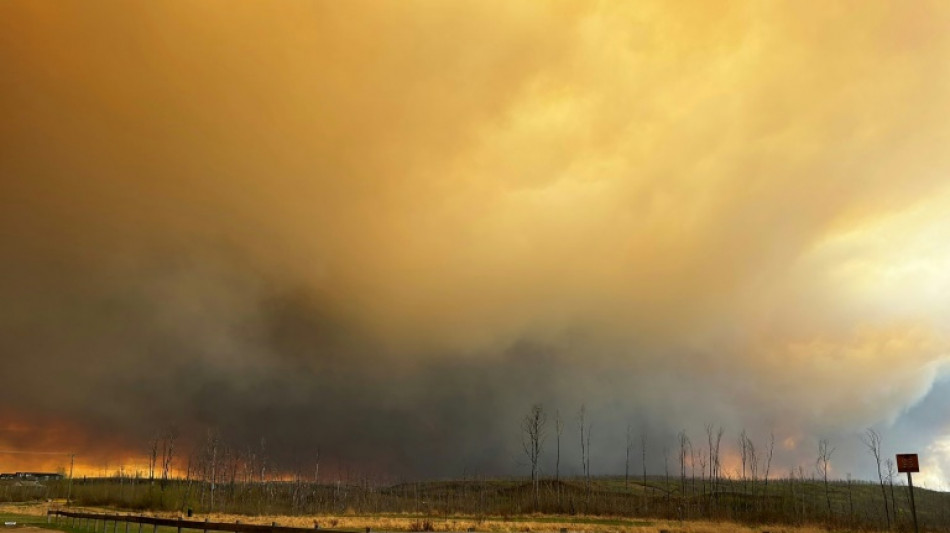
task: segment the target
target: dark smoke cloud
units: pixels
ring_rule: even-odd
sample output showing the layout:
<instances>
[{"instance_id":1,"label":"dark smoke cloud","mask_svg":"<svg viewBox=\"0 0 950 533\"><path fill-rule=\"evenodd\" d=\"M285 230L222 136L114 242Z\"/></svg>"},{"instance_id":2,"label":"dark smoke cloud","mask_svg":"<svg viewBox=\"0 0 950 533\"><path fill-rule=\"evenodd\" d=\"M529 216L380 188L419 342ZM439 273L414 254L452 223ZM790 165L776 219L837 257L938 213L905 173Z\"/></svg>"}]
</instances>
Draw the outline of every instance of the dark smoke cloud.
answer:
<instances>
[{"instance_id":1,"label":"dark smoke cloud","mask_svg":"<svg viewBox=\"0 0 950 533\"><path fill-rule=\"evenodd\" d=\"M575 457L576 411L586 403L593 423L594 472L619 472L627 426L648 431L653 468L681 428L700 441L705 424L724 425L733 436L746 427L759 444L776 432L779 469L812 462L819 437L841 443L835 473L870 474L857 437L868 425L880 428L894 448L921 448L931 472L950 469L946 418L932 412L946 393L950 270L946 144L950 139L948 11L943 8L781 3L729 7L700 3L583 7L562 4L462 3L333 3L84 5L31 1L0 4L0 337L4 429L0 442L10 447L79 450L90 463L133 461L157 427L178 426L194 447L212 427L237 447L258 446L262 437L283 469L305 465L317 447L337 465L395 477L520 473L518 419L537 401L565 419L565 457Z\"/></svg>"}]
</instances>

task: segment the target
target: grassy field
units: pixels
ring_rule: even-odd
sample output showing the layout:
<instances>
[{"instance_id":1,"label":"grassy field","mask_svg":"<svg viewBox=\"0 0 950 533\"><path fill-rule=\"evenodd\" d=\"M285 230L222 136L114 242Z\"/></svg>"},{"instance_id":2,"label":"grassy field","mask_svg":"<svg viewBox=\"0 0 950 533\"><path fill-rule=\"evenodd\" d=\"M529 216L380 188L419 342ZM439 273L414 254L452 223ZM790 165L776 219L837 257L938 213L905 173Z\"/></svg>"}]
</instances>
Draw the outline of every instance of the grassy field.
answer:
<instances>
[{"instance_id":1,"label":"grassy field","mask_svg":"<svg viewBox=\"0 0 950 533\"><path fill-rule=\"evenodd\" d=\"M328 485L302 482L220 483L214 486L200 481L175 480L163 485L145 480L107 478L75 480L70 489L64 480L21 488L0 485L0 500L46 502L72 493L74 505L117 512L143 512L176 517L191 508L198 516L224 521L242 517L242 521L269 523L275 518L282 524L312 528L315 521L323 528L362 530L412 531L416 530L504 532L508 533L573 531L615 533L658 529L683 530L684 524L743 524L762 531L798 530L816 525L835 530L909 530L912 526L907 488L903 486L886 486L883 495L879 484L835 481L827 485L812 479L731 480L681 479L655 476L644 479L596 478L588 485L584 480L542 481L535 492L531 484L519 479L437 481L378 486L369 483ZM950 493L916 490L919 521L924 531L950 531Z\"/></svg>"},{"instance_id":2,"label":"grassy field","mask_svg":"<svg viewBox=\"0 0 950 533\"><path fill-rule=\"evenodd\" d=\"M646 521L621 518L548 516L538 515L520 517L477 519L473 517L453 517L432 520L433 531L467 531L470 527L480 532L517 533L559 533L563 528L571 532L594 533L640 533L666 531L673 533L759 533L766 531L773 533L824 533L837 530L814 526L798 526L761 524L753 526L730 522L690 521ZM213 521L233 521L239 519L243 522L267 524L274 522L287 526L312 527L314 519L329 528L362 532L368 527L375 531L414 531L421 518L413 516L335 516L323 515L315 517L263 516L250 518L240 515L213 514L196 516L199 521L206 517ZM56 530L68 533L91 533L88 529L71 528L63 522L47 523L45 514L49 506L45 504L0 505L0 518L4 521L15 521L21 526ZM177 533L175 528L159 527L157 533ZM97 509L85 509L92 512Z\"/></svg>"}]
</instances>

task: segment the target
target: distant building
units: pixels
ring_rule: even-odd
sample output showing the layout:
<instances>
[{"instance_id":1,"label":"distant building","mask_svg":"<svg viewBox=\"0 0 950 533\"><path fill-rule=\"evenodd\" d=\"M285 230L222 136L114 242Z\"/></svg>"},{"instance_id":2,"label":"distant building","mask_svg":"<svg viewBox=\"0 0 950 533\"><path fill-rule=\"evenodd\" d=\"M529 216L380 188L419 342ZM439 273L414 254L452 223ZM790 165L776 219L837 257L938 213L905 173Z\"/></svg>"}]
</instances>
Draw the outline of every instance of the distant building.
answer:
<instances>
[{"instance_id":1,"label":"distant building","mask_svg":"<svg viewBox=\"0 0 950 533\"><path fill-rule=\"evenodd\" d=\"M17 472L15 473L6 473L0 474L0 480L40 481L57 480L64 478L63 474L43 472Z\"/></svg>"}]
</instances>

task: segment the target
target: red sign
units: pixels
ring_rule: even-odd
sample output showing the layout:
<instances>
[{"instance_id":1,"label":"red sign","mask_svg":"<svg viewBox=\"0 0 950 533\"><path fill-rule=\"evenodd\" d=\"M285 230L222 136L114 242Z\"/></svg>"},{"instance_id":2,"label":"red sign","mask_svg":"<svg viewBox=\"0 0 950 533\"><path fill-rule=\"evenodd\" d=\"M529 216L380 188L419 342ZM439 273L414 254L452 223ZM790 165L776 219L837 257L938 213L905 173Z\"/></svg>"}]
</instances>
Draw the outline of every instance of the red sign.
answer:
<instances>
[{"instance_id":1,"label":"red sign","mask_svg":"<svg viewBox=\"0 0 950 533\"><path fill-rule=\"evenodd\" d=\"M909 472L919 472L918 458L917 454L897 454L896 456L898 472L902 473Z\"/></svg>"}]
</instances>

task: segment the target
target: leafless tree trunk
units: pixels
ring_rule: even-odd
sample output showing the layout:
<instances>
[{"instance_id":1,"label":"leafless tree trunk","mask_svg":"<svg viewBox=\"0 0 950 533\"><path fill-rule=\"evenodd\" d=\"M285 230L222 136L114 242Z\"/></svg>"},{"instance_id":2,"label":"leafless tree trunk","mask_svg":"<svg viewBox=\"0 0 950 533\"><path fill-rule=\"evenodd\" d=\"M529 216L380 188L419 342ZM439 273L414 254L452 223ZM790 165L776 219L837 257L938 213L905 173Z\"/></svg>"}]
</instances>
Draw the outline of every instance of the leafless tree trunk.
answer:
<instances>
[{"instance_id":1,"label":"leafless tree trunk","mask_svg":"<svg viewBox=\"0 0 950 533\"><path fill-rule=\"evenodd\" d=\"M159 449L160 437L157 432L149 441L148 470L149 482L154 481Z\"/></svg>"},{"instance_id":2,"label":"leafless tree trunk","mask_svg":"<svg viewBox=\"0 0 950 533\"><path fill-rule=\"evenodd\" d=\"M586 488L589 495L591 489L590 466L590 440L591 424L586 421L586 406L582 404L578 413L578 421L580 433L580 437L582 465L583 474L585 478Z\"/></svg>"},{"instance_id":3,"label":"leafless tree trunk","mask_svg":"<svg viewBox=\"0 0 950 533\"><path fill-rule=\"evenodd\" d=\"M626 430L626 438L625 461L625 490L629 490L629 477L630 459L631 449L633 445L632 442L632 432L630 424L628 422Z\"/></svg>"},{"instance_id":4,"label":"leafless tree trunk","mask_svg":"<svg viewBox=\"0 0 950 533\"><path fill-rule=\"evenodd\" d=\"M830 496L828 477L830 459L835 449L829 447L829 443L827 439L820 439L818 445L818 456L816 462L816 468L823 481L826 499L827 509L829 519L833 518Z\"/></svg>"},{"instance_id":5,"label":"leafless tree trunk","mask_svg":"<svg viewBox=\"0 0 950 533\"><path fill-rule=\"evenodd\" d=\"M557 495L558 507L561 503L561 486L559 480L560 449L561 436L563 431L563 422L559 410L556 410L555 415L556 448L555 475L555 482Z\"/></svg>"},{"instance_id":6,"label":"leafless tree trunk","mask_svg":"<svg viewBox=\"0 0 950 533\"><path fill-rule=\"evenodd\" d=\"M746 455L748 463L751 488L750 492L752 495L754 500L758 471L758 465L759 461L754 443L748 436L746 439Z\"/></svg>"},{"instance_id":7,"label":"leafless tree trunk","mask_svg":"<svg viewBox=\"0 0 950 533\"><path fill-rule=\"evenodd\" d=\"M209 508L212 512L215 508L215 497L217 488L218 476L218 467L220 448L220 438L217 430L209 429L207 434L204 452L202 460L204 464L204 481L209 483L210 497Z\"/></svg>"},{"instance_id":8,"label":"leafless tree trunk","mask_svg":"<svg viewBox=\"0 0 950 533\"><path fill-rule=\"evenodd\" d=\"M868 427L862 440L875 461L884 505L884 512L888 531L891 527L890 512L889 513L887 494L885 487L885 481L882 466L882 448L881 450L882 440L880 434Z\"/></svg>"},{"instance_id":9,"label":"leafless tree trunk","mask_svg":"<svg viewBox=\"0 0 950 533\"><path fill-rule=\"evenodd\" d=\"M670 513L671 507L671 496L670 483L669 460L669 450L667 446L664 446L664 461L665 483L665 487L667 499L667 513Z\"/></svg>"},{"instance_id":10,"label":"leafless tree trunk","mask_svg":"<svg viewBox=\"0 0 950 533\"><path fill-rule=\"evenodd\" d=\"M186 502L190 501L193 486L194 460L194 453L189 453L186 469L186 489L181 499L180 508L184 509Z\"/></svg>"},{"instance_id":11,"label":"leafless tree trunk","mask_svg":"<svg viewBox=\"0 0 950 533\"><path fill-rule=\"evenodd\" d=\"M648 499L646 498L647 480L647 431L644 426L641 430L641 457L642 473L644 500L644 510L648 509Z\"/></svg>"},{"instance_id":12,"label":"leafless tree trunk","mask_svg":"<svg viewBox=\"0 0 950 533\"><path fill-rule=\"evenodd\" d=\"M681 480L681 494L685 502L686 492L686 465L689 443L689 439L684 429L679 433L678 438L680 447L679 456Z\"/></svg>"},{"instance_id":13,"label":"leafless tree trunk","mask_svg":"<svg viewBox=\"0 0 950 533\"><path fill-rule=\"evenodd\" d=\"M775 439L774 432L770 432L770 438L767 457L765 473L764 484L764 489L767 496L769 480L770 469L773 456Z\"/></svg>"},{"instance_id":14,"label":"leafless tree trunk","mask_svg":"<svg viewBox=\"0 0 950 533\"><path fill-rule=\"evenodd\" d=\"M259 482L266 485L267 479L267 468L268 466L266 458L266 440L263 436L260 441L260 454L258 459L259 473Z\"/></svg>"},{"instance_id":15,"label":"leafless tree trunk","mask_svg":"<svg viewBox=\"0 0 950 533\"><path fill-rule=\"evenodd\" d=\"M707 471L708 457L701 448L696 452L700 469L700 473L702 492L704 502L707 495L707 480L706 475Z\"/></svg>"},{"instance_id":16,"label":"leafless tree trunk","mask_svg":"<svg viewBox=\"0 0 950 533\"><path fill-rule=\"evenodd\" d=\"M719 479L721 466L720 461L720 447L721 441L724 431L720 426L714 437L713 427L710 423L706 428L709 453L709 477L712 488L711 490L714 494L718 492Z\"/></svg>"},{"instance_id":17,"label":"leafless tree trunk","mask_svg":"<svg viewBox=\"0 0 950 533\"><path fill-rule=\"evenodd\" d=\"M560 452L560 447L561 437L563 430L563 422L559 410L556 410L555 417L556 446L556 448L555 480L559 483L559 474Z\"/></svg>"},{"instance_id":18,"label":"leafless tree trunk","mask_svg":"<svg viewBox=\"0 0 950 533\"><path fill-rule=\"evenodd\" d=\"M748 453L747 444L748 439L744 428L740 433L738 441L740 452L741 471L740 480L743 488L743 492L747 493L748 491L746 473L748 458L747 451Z\"/></svg>"},{"instance_id":19,"label":"leafless tree trunk","mask_svg":"<svg viewBox=\"0 0 950 533\"><path fill-rule=\"evenodd\" d=\"M523 449L530 462L531 470L531 478L535 499L535 510L539 507L540 500L539 485L538 465L545 437L546 429L547 416L541 404L534 404L522 420L522 441Z\"/></svg>"},{"instance_id":20,"label":"leafless tree trunk","mask_svg":"<svg viewBox=\"0 0 950 533\"><path fill-rule=\"evenodd\" d=\"M887 474L887 479L890 489L892 506L894 518L894 524L897 529L900 529L897 510L897 505L894 488L894 479L896 475L894 460L889 457L885 462Z\"/></svg>"},{"instance_id":21,"label":"leafless tree trunk","mask_svg":"<svg viewBox=\"0 0 950 533\"><path fill-rule=\"evenodd\" d=\"M174 462L176 442L179 434L175 428L168 428L164 433L162 441L162 459L161 463L162 469L161 487L163 491L167 483L171 476Z\"/></svg>"}]
</instances>

